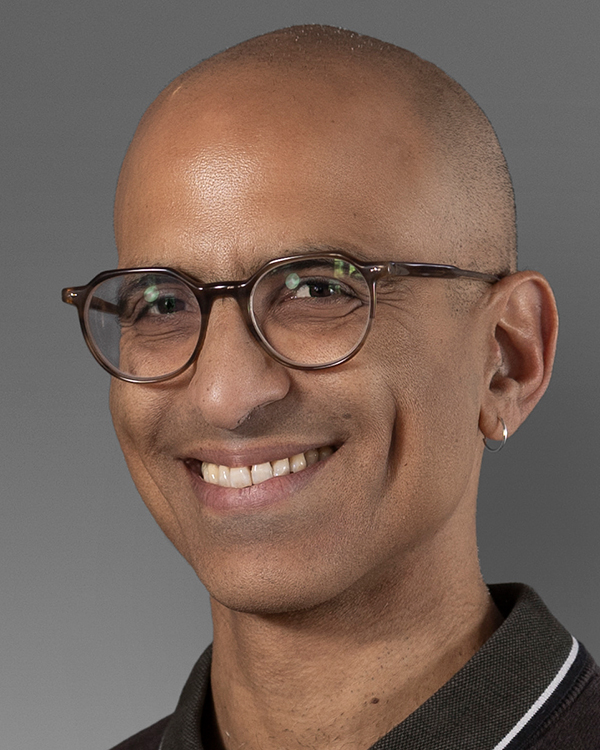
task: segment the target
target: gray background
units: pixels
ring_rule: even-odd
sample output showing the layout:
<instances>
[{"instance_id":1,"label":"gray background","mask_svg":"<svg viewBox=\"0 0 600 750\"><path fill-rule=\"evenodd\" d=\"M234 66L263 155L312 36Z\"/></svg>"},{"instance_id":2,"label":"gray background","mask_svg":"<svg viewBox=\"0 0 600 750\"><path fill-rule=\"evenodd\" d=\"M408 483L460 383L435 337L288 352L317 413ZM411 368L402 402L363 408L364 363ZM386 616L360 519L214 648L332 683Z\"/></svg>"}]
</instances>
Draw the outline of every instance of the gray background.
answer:
<instances>
[{"instance_id":1,"label":"gray background","mask_svg":"<svg viewBox=\"0 0 600 750\"><path fill-rule=\"evenodd\" d=\"M115 265L110 209L120 160L143 110L167 81L203 57L253 35L291 23L322 22L349 27L407 47L437 63L466 87L495 123L514 177L519 211L521 265L544 271L554 286L562 316L559 355L551 388L531 418L499 456L486 455L480 498L481 559L487 580L524 580L535 586L558 616L599 657L598 441L599 407L598 229L600 5L594 0L564 2L457 0L356 1L210 0L138 0L4 2L0 18L2 163L1 229L2 237L2 407L0 435L2 463L1 584L0 745L11 750L103 750L171 710L192 663L211 637L207 595L156 527L129 479L112 430L107 407L108 376L91 360L81 338L74 311L59 302L60 287L87 282L96 272Z\"/></svg>"}]
</instances>

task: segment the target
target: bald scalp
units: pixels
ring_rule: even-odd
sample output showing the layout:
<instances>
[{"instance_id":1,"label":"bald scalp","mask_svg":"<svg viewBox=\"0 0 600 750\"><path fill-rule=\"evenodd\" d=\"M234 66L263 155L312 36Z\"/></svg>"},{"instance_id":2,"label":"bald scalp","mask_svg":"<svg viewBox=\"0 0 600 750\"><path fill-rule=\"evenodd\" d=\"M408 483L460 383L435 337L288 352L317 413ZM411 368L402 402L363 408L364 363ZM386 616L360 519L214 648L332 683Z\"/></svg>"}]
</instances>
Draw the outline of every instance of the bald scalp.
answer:
<instances>
[{"instance_id":1,"label":"bald scalp","mask_svg":"<svg viewBox=\"0 0 600 750\"><path fill-rule=\"evenodd\" d=\"M428 147L427 155L440 186L440 199L436 211L439 239L451 245L450 262L483 271L504 274L515 271L517 263L516 222L513 189L505 158L491 123L473 99L458 83L436 66L407 50L377 39L334 27L312 25L286 28L253 38L208 58L173 80L148 109L141 121L125 161L117 194L117 208L127 175L127 164L135 155L137 144L165 112L185 100L187 109L201 106L209 82L241 80L247 88L248 81L266 79L282 81L290 97L294 97L294 81L325 81L336 86L347 98L364 96L365 85L378 92L383 104L405 116L408 110L433 148Z\"/></svg>"}]
</instances>

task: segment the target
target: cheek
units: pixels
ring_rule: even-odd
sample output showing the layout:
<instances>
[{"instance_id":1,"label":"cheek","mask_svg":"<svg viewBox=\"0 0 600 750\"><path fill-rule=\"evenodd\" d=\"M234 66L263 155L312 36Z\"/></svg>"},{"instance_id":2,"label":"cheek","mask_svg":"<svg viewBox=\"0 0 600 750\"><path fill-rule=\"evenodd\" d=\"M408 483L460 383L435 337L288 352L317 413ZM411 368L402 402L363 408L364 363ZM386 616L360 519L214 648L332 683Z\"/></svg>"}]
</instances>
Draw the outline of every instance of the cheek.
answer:
<instances>
[{"instance_id":1,"label":"cheek","mask_svg":"<svg viewBox=\"0 0 600 750\"><path fill-rule=\"evenodd\" d=\"M444 320L434 321L426 325L414 320L410 329L390 325L382 331L378 344L383 354L381 370L382 390L393 395L395 420L389 460L390 480L396 493L403 493L414 514L425 512L429 516L438 512L446 516L460 502L477 471L480 384L473 338L467 326L450 325Z\"/></svg>"},{"instance_id":2,"label":"cheek","mask_svg":"<svg viewBox=\"0 0 600 750\"><path fill-rule=\"evenodd\" d=\"M127 461L134 460L137 454L142 451L151 439L153 421L152 416L153 410L151 401L145 397L144 387L113 379L111 383L109 403L113 424L124 454Z\"/></svg>"},{"instance_id":3,"label":"cheek","mask_svg":"<svg viewBox=\"0 0 600 750\"><path fill-rule=\"evenodd\" d=\"M159 454L162 438L174 412L175 391L170 381L166 383L146 384L142 385L123 382L113 378L111 383L109 403L114 426L127 461L135 460L136 456L141 457L144 461Z\"/></svg>"},{"instance_id":4,"label":"cheek","mask_svg":"<svg viewBox=\"0 0 600 750\"><path fill-rule=\"evenodd\" d=\"M478 346L474 320L468 315L453 317L447 304L443 304L441 290L436 290L438 294L432 293L416 296L405 309L400 309L394 317L388 309L378 332L377 345L382 374L387 388L394 396L399 412L415 416L416 426L421 425L424 434L442 436L441 444L451 447L456 440L447 439L454 429L462 430L461 424L477 425L481 386L479 373L482 369L480 346ZM456 423L454 427L445 428L447 422ZM422 314L414 314L417 308Z\"/></svg>"},{"instance_id":5,"label":"cheek","mask_svg":"<svg viewBox=\"0 0 600 750\"><path fill-rule=\"evenodd\" d=\"M189 560L188 545L177 514L169 499L161 490L158 478L160 474L160 463L154 450L158 435L161 410L157 408L157 399L150 389L112 379L110 391L110 409L116 433L130 473L141 497L154 518L163 531L184 557Z\"/></svg>"}]
</instances>

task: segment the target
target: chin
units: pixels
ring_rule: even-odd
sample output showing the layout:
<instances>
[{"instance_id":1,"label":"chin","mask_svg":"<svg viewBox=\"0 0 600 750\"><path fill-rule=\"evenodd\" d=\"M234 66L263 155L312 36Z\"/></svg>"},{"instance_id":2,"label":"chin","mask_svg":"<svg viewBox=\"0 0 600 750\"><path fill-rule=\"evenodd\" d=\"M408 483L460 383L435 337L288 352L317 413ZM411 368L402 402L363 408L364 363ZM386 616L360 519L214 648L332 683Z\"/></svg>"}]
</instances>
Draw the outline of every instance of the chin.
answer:
<instances>
[{"instance_id":1,"label":"chin","mask_svg":"<svg viewBox=\"0 0 600 750\"><path fill-rule=\"evenodd\" d=\"M254 586L251 590L239 591L225 590L221 589L217 591L209 589L210 598L227 609L236 612L261 616L268 616L290 614L305 612L322 606L329 601L329 595L322 591L321 595L314 591L293 591L287 590L282 587L264 587Z\"/></svg>"},{"instance_id":2,"label":"chin","mask_svg":"<svg viewBox=\"0 0 600 750\"><path fill-rule=\"evenodd\" d=\"M222 570L217 574L208 574L194 566L198 577L208 590L212 600L229 610L242 613L266 616L305 612L333 602L346 587L330 570L331 575L307 575L306 567L298 566L295 570L296 575L291 575L280 568L262 566L259 571L248 566L242 571ZM337 585L331 585L334 580Z\"/></svg>"},{"instance_id":3,"label":"chin","mask_svg":"<svg viewBox=\"0 0 600 750\"><path fill-rule=\"evenodd\" d=\"M281 596L270 596L257 594L253 596L226 596L219 598L211 593L211 599L230 611L264 617L282 615L290 615L311 610L319 605L318 600L311 602L304 597L300 598Z\"/></svg>"}]
</instances>

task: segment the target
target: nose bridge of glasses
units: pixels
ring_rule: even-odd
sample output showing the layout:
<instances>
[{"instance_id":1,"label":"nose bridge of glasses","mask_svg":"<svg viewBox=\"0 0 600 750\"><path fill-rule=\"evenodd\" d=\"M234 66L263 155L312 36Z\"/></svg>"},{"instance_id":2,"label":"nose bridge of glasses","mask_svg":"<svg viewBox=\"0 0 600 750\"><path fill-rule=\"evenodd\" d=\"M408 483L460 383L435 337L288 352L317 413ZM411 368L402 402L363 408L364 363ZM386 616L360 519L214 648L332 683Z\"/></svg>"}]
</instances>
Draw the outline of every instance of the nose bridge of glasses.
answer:
<instances>
[{"instance_id":1,"label":"nose bridge of glasses","mask_svg":"<svg viewBox=\"0 0 600 750\"><path fill-rule=\"evenodd\" d=\"M213 304L217 299L231 297L236 301L244 324L253 339L260 343L260 339L253 324L248 305L251 288L250 281L228 281L208 283L195 288L205 316L200 345L204 346L209 327L209 317L214 320Z\"/></svg>"},{"instance_id":2,"label":"nose bridge of glasses","mask_svg":"<svg viewBox=\"0 0 600 750\"><path fill-rule=\"evenodd\" d=\"M236 300L240 309L243 318L250 330L254 334L251 318L248 309L248 303L250 291L249 282L247 281L226 281L203 284L195 287L195 292L203 312L207 317L212 309L214 301L220 298L230 297Z\"/></svg>"},{"instance_id":3,"label":"nose bridge of glasses","mask_svg":"<svg viewBox=\"0 0 600 750\"><path fill-rule=\"evenodd\" d=\"M248 294L247 289L248 285L248 281L224 281L205 284L197 287L199 293L211 301L219 297L233 297L239 301L247 298Z\"/></svg>"}]
</instances>

